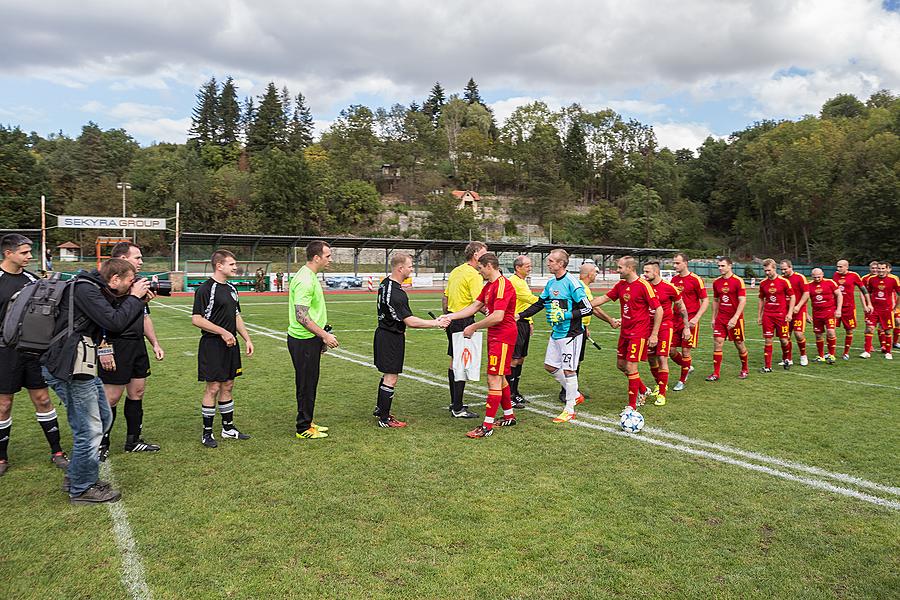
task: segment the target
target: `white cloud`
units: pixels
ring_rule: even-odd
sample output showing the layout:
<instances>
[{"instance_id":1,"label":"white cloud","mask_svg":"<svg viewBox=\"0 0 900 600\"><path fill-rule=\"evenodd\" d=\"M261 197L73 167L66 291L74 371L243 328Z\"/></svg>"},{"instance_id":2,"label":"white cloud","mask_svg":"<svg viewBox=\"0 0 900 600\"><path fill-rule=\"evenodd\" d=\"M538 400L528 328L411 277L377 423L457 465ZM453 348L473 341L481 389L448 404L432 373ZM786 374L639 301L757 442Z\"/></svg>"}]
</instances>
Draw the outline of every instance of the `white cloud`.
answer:
<instances>
[{"instance_id":1,"label":"white cloud","mask_svg":"<svg viewBox=\"0 0 900 600\"><path fill-rule=\"evenodd\" d=\"M707 137L719 138L723 137L712 132L709 126L701 123L685 123L670 122L666 123L653 123L653 127L659 147L667 147L673 151L685 148L695 151L701 146Z\"/></svg>"},{"instance_id":2,"label":"white cloud","mask_svg":"<svg viewBox=\"0 0 900 600\"><path fill-rule=\"evenodd\" d=\"M873 73L860 72L852 73L830 73L823 70L808 74L786 76L763 81L753 87L753 95L758 103L758 108L751 113L753 117L762 118L793 117L804 114L817 114L825 101L840 93L851 93L863 100L883 86L881 78Z\"/></svg>"},{"instance_id":3,"label":"white cloud","mask_svg":"<svg viewBox=\"0 0 900 600\"><path fill-rule=\"evenodd\" d=\"M157 142L184 143L187 139L188 132L191 126L191 117L187 117L179 119L164 118L150 119L138 119L125 122L121 126L130 134L144 143Z\"/></svg>"}]
</instances>

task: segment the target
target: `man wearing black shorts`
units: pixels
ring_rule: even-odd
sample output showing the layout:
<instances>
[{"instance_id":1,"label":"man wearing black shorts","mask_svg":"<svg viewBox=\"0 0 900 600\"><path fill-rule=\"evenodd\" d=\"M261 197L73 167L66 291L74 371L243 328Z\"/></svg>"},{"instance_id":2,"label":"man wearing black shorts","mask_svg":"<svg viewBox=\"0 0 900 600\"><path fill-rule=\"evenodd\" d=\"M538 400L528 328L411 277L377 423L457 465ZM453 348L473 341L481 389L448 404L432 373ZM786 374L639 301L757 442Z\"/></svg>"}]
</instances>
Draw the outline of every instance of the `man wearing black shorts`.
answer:
<instances>
[{"instance_id":1,"label":"man wearing black shorts","mask_svg":"<svg viewBox=\"0 0 900 600\"><path fill-rule=\"evenodd\" d=\"M213 435L213 422L217 405L222 421L222 438L245 440L251 438L235 427L233 422L234 404L232 392L235 378L242 374L240 346L236 338L237 333L245 340L247 357L253 356L254 348L241 316L237 289L227 281L238 273L234 253L220 248L213 253L211 261L214 272L211 278L199 286L195 293L192 320L192 324L203 331L198 348L198 380L206 383L202 404L203 430L201 441L205 447L216 448L217 443Z\"/></svg>"},{"instance_id":2,"label":"man wearing black shorts","mask_svg":"<svg viewBox=\"0 0 900 600\"><path fill-rule=\"evenodd\" d=\"M511 367L511 373L506 378L510 387L511 397L514 408L521 408L528 402L519 391L519 383L524 363L528 353L529 343L534 330L533 319L529 317L516 321L517 331L517 337L512 356ZM508 278L516 292L516 313L522 312L537 301L538 297L533 294L527 281L532 271L532 260L526 255L519 255L514 261L514 274Z\"/></svg>"},{"instance_id":3,"label":"man wearing black shorts","mask_svg":"<svg viewBox=\"0 0 900 600\"><path fill-rule=\"evenodd\" d=\"M391 407L398 376L402 371L405 352L405 327L421 328L446 327L450 321L443 317L436 320L424 320L414 316L409 306L407 294L402 288L402 282L413 273L413 259L408 253L398 252L391 257L391 274L381 282L378 292L377 303L378 326L374 336L374 362L376 367L383 375L378 388L377 403L374 414L378 419L378 426L385 428L404 428L408 423L397 420L391 412Z\"/></svg>"},{"instance_id":4,"label":"man wearing black shorts","mask_svg":"<svg viewBox=\"0 0 900 600\"><path fill-rule=\"evenodd\" d=\"M57 415L49 396L48 386L42 376L39 358L20 353L14 348L0 348L0 477L9 469L7 452L12 425L11 408L14 395L24 387L28 392L36 410L36 418L44 433L51 450L50 459L55 466L65 470L69 462L60 445L60 435ZM0 251L2 258L0 265L0 324L5 316L7 307L13 295L39 277L25 269L32 257L32 241L20 234L7 234L0 239Z\"/></svg>"},{"instance_id":5,"label":"man wearing black shorts","mask_svg":"<svg viewBox=\"0 0 900 600\"><path fill-rule=\"evenodd\" d=\"M112 354L101 354L99 375L104 385L104 391L112 412L112 423L102 438L100 446L100 462L105 461L109 453L111 431L116 419L117 405L125 392L124 414L127 428L124 450L128 452L155 452L161 450L159 445L146 442L141 438L143 419L142 401L145 393L146 379L150 374L150 362L144 339L145 335L152 346L156 360L163 360L164 352L158 341L147 304L154 296L151 292L144 299L145 304L143 317L133 322L125 331L115 335L106 333L100 348L112 347ZM141 248L131 242L119 242L112 248L111 257L124 259L134 266L139 274L143 264Z\"/></svg>"}]
</instances>

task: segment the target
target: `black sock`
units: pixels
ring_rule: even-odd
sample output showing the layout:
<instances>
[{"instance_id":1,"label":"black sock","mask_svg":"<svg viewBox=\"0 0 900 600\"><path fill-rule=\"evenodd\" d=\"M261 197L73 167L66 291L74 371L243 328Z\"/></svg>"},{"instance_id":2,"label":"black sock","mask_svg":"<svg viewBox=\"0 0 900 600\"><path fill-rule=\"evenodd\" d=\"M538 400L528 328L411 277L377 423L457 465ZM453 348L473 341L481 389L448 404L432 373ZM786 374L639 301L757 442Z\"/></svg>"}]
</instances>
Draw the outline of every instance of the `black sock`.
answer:
<instances>
[{"instance_id":1,"label":"black sock","mask_svg":"<svg viewBox=\"0 0 900 600\"><path fill-rule=\"evenodd\" d=\"M202 406L201 409L203 421L203 432L205 436L207 434L212 435L213 427L213 421L215 416L216 410L215 406L211 407Z\"/></svg>"},{"instance_id":2,"label":"black sock","mask_svg":"<svg viewBox=\"0 0 900 600\"><path fill-rule=\"evenodd\" d=\"M448 381L450 396L450 407L455 410L456 405L455 396L456 391L454 373L451 367L448 371Z\"/></svg>"},{"instance_id":3,"label":"black sock","mask_svg":"<svg viewBox=\"0 0 900 600\"><path fill-rule=\"evenodd\" d=\"M381 421L385 422L389 419L394 392L394 388L387 386L382 379L379 385L377 405L378 407L378 415Z\"/></svg>"},{"instance_id":4,"label":"black sock","mask_svg":"<svg viewBox=\"0 0 900 600\"><path fill-rule=\"evenodd\" d=\"M7 453L10 436L12 421L11 417L4 421L0 421L0 460L8 460L8 456Z\"/></svg>"},{"instance_id":5,"label":"black sock","mask_svg":"<svg viewBox=\"0 0 900 600\"><path fill-rule=\"evenodd\" d=\"M126 398L124 408L124 414L127 426L127 435L129 438L136 439L140 437L142 428L143 409L142 408L142 400Z\"/></svg>"},{"instance_id":6,"label":"black sock","mask_svg":"<svg viewBox=\"0 0 900 600\"><path fill-rule=\"evenodd\" d=\"M110 448L110 436L114 423L116 419L117 411L117 406L112 406L111 411L112 417L109 428L104 434L101 441L100 446L103 448Z\"/></svg>"},{"instance_id":7,"label":"black sock","mask_svg":"<svg viewBox=\"0 0 900 600\"><path fill-rule=\"evenodd\" d=\"M511 367L511 371L510 375L506 376L507 382L509 383L511 396L514 397L518 395L518 388L519 378L521 374L521 365L516 365Z\"/></svg>"},{"instance_id":8,"label":"black sock","mask_svg":"<svg viewBox=\"0 0 900 600\"><path fill-rule=\"evenodd\" d=\"M52 453L63 452L60 443L60 434L57 415L55 408L51 408L51 411L44 413L35 413L39 424L41 427L49 444Z\"/></svg>"},{"instance_id":9,"label":"black sock","mask_svg":"<svg viewBox=\"0 0 900 600\"><path fill-rule=\"evenodd\" d=\"M218 404L218 409L221 416L223 430L230 430L234 429L233 419L234 405L234 400L230 400L227 402Z\"/></svg>"}]
</instances>

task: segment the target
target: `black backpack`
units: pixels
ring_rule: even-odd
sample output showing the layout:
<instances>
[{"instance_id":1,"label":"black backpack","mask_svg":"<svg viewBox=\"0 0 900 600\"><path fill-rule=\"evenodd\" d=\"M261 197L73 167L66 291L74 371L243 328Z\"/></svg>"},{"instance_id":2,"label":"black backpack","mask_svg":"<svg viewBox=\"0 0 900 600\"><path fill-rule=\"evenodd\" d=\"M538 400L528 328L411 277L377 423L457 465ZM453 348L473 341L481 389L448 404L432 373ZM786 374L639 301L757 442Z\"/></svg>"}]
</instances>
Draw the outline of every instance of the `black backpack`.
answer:
<instances>
[{"instance_id":1,"label":"black backpack","mask_svg":"<svg viewBox=\"0 0 900 600\"><path fill-rule=\"evenodd\" d=\"M65 289L71 282L62 281L59 277L59 273L55 273L50 279L39 279L26 285L10 299L0 330L0 347L14 348L21 352L39 356L45 352L51 345L70 332L65 329L55 337L56 321L60 311L60 305Z\"/></svg>"}]
</instances>

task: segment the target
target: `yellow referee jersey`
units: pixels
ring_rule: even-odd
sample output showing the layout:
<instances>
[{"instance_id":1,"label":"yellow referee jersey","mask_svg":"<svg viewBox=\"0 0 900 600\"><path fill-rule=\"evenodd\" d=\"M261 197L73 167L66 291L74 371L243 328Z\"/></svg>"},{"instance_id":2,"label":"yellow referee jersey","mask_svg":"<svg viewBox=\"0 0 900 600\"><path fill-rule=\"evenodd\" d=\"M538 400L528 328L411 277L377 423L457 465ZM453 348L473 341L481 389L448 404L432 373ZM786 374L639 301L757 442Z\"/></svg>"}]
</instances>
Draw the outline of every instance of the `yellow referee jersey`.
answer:
<instances>
[{"instance_id":1,"label":"yellow referee jersey","mask_svg":"<svg viewBox=\"0 0 900 600\"><path fill-rule=\"evenodd\" d=\"M444 294L448 300L448 308L450 312L456 312L468 306L478 298L484 285L483 276L467 262L451 270Z\"/></svg>"},{"instance_id":2,"label":"yellow referee jersey","mask_svg":"<svg viewBox=\"0 0 900 600\"><path fill-rule=\"evenodd\" d=\"M583 287L589 302L593 300L593 294L589 287L583 280L579 279L579 280ZM592 314L588 314L587 316L583 316L581 321L583 326L586 327L588 326L591 320Z\"/></svg>"},{"instance_id":3,"label":"yellow referee jersey","mask_svg":"<svg viewBox=\"0 0 900 600\"><path fill-rule=\"evenodd\" d=\"M516 308L515 308L517 315L540 299L533 294L526 281L516 274L513 274L507 278L512 284L517 296ZM528 322L533 322L533 318L524 319Z\"/></svg>"}]
</instances>

